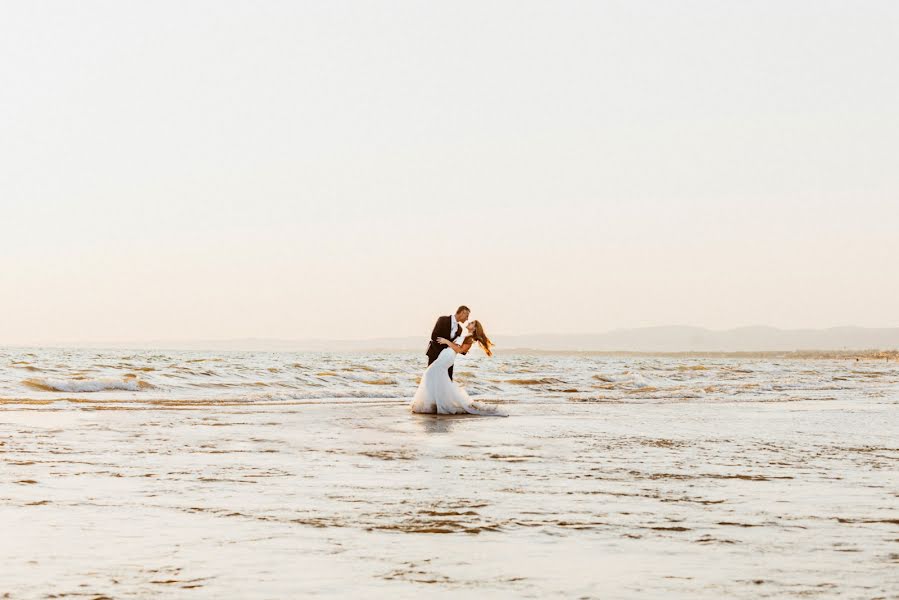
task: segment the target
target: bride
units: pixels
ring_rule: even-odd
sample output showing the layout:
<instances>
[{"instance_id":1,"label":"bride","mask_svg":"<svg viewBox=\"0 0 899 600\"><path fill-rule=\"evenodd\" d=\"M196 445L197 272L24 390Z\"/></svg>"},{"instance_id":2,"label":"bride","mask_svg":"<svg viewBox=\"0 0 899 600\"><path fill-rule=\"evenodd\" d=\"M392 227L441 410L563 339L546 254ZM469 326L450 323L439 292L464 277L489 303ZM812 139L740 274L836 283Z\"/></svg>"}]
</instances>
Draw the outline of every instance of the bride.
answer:
<instances>
[{"instance_id":1,"label":"bride","mask_svg":"<svg viewBox=\"0 0 899 600\"><path fill-rule=\"evenodd\" d=\"M466 392L455 384L449 377L448 370L453 364L457 354L466 354L476 341L488 356L492 356L491 343L479 321L475 320L466 325L468 333L460 345L441 337L435 341L447 346L430 366L426 369L412 403L411 409L413 413L462 414L466 413L482 415L508 416L497 411L495 407L481 405L472 401Z\"/></svg>"}]
</instances>

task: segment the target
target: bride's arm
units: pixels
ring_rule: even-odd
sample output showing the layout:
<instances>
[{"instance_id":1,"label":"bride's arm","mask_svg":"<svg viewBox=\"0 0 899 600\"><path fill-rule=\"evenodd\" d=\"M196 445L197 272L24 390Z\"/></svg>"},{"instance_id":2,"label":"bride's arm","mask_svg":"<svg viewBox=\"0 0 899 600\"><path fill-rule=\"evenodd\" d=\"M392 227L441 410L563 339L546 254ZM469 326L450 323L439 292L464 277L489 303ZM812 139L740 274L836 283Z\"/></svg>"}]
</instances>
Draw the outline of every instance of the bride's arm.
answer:
<instances>
[{"instance_id":1,"label":"bride's arm","mask_svg":"<svg viewBox=\"0 0 899 600\"><path fill-rule=\"evenodd\" d=\"M442 337L439 337L435 340L439 343L447 346L453 349L456 353L460 352L462 347L447 339Z\"/></svg>"},{"instance_id":2,"label":"bride's arm","mask_svg":"<svg viewBox=\"0 0 899 600\"><path fill-rule=\"evenodd\" d=\"M471 341L462 345L459 345L451 341L441 337L436 340L439 343L444 344L448 346L454 350L458 354L466 354L472 345Z\"/></svg>"}]
</instances>

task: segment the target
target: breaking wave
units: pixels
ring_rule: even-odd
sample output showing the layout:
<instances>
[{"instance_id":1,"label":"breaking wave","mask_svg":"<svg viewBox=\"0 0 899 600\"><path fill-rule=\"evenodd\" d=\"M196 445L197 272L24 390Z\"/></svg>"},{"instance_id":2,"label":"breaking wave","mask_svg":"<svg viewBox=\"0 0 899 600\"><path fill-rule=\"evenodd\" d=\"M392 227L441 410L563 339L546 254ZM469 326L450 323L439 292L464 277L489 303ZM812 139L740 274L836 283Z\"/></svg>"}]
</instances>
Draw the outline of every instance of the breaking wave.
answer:
<instances>
[{"instance_id":1,"label":"breaking wave","mask_svg":"<svg viewBox=\"0 0 899 600\"><path fill-rule=\"evenodd\" d=\"M343 399L395 400L405 398L411 401L426 365L422 356L416 353L247 353L98 351L87 349L44 349L34 352L0 348L0 400L31 398L49 401L69 398L76 402L122 400L133 402L177 401L240 402L295 402ZM871 398L899 399L899 363L888 361L773 359L631 357L564 355L531 356L500 353L490 359L477 354L459 359L454 378L473 397L525 403L614 402L692 402L829 400L864 395Z\"/></svg>"},{"instance_id":2,"label":"breaking wave","mask_svg":"<svg viewBox=\"0 0 899 600\"><path fill-rule=\"evenodd\" d=\"M37 378L23 380L23 384L32 389L51 392L84 393L114 390L139 391L152 386L133 377L128 377L119 379L110 377L94 379L71 379Z\"/></svg>"}]
</instances>

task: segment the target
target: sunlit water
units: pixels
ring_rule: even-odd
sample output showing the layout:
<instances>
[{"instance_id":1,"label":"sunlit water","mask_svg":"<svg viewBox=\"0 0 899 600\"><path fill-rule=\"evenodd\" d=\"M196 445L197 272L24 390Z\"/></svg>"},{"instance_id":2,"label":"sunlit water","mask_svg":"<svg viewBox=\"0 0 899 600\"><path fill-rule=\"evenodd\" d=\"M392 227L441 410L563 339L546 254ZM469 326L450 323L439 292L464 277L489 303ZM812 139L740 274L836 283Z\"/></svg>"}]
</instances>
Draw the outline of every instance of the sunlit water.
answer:
<instances>
[{"instance_id":1,"label":"sunlit water","mask_svg":"<svg viewBox=\"0 0 899 600\"><path fill-rule=\"evenodd\" d=\"M474 355L459 360L456 379L482 401L501 403L511 418L411 416L407 408L426 360L420 355L146 352L0 349L0 593L13 598L280 597L312 593L327 596L615 597L804 597L899 598L899 362L762 360Z\"/></svg>"}]
</instances>

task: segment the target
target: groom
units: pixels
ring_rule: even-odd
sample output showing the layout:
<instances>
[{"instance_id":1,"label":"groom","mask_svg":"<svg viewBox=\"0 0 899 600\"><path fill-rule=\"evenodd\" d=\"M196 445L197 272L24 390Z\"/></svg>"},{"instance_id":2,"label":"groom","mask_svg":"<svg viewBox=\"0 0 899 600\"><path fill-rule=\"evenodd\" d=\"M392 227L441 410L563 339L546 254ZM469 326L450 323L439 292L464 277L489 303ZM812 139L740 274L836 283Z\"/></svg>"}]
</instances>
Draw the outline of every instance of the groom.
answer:
<instances>
[{"instance_id":1,"label":"groom","mask_svg":"<svg viewBox=\"0 0 899 600\"><path fill-rule=\"evenodd\" d=\"M440 353L446 346L436 342L437 338L442 337L452 341L456 339L461 333L462 329L462 323L466 322L470 314L470 310L467 306L461 305L453 315L439 317L433 329L428 347L426 353L429 365L435 361ZM453 380L453 368L451 365L448 370L449 378Z\"/></svg>"}]
</instances>

